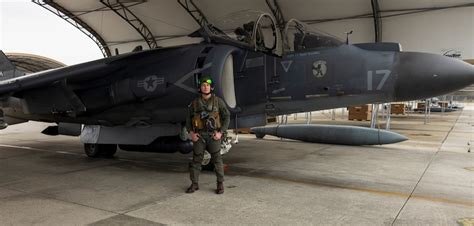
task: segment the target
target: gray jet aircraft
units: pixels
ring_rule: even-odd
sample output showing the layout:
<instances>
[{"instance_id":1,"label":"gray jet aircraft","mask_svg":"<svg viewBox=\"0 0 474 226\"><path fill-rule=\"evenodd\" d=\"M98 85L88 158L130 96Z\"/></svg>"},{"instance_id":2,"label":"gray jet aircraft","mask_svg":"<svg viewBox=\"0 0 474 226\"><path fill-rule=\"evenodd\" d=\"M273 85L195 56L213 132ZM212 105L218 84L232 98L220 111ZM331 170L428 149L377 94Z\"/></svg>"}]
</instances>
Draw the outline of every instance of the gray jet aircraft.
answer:
<instances>
[{"instance_id":1,"label":"gray jet aircraft","mask_svg":"<svg viewBox=\"0 0 474 226\"><path fill-rule=\"evenodd\" d=\"M206 24L189 36L202 39L201 43L132 52L76 65L25 75L14 68L4 55L0 60L0 120L4 127L29 120L57 123L57 126L48 127L43 133L53 135L80 135L87 155L93 157L114 155L118 147L130 151L179 152L187 153L192 150L184 125L188 105L197 94L197 82L202 75L211 76L216 83L215 93L223 99L232 115L232 127L250 127L266 125L267 116L304 112L363 104L413 100L446 94L474 83L474 67L462 61L434 54L401 51L399 43L387 43L347 44L327 35L310 31L305 24L293 19L280 31L271 15L263 13L252 20L243 21L236 27Z\"/></svg>"}]
</instances>

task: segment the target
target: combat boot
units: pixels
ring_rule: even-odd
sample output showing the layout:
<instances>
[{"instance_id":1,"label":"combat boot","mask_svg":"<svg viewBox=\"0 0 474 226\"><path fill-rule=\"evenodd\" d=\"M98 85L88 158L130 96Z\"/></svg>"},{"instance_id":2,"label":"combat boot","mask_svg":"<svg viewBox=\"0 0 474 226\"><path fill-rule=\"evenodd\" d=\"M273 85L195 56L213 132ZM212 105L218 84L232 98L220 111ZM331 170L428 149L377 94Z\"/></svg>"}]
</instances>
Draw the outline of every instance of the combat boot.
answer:
<instances>
[{"instance_id":1,"label":"combat boot","mask_svg":"<svg viewBox=\"0 0 474 226\"><path fill-rule=\"evenodd\" d=\"M217 188L215 192L217 193L215 194L223 194L224 192L224 187L223 182L217 182Z\"/></svg>"},{"instance_id":2,"label":"combat boot","mask_svg":"<svg viewBox=\"0 0 474 226\"><path fill-rule=\"evenodd\" d=\"M186 193L194 193L195 191L199 190L199 187L197 183L192 183L188 189L187 188Z\"/></svg>"}]
</instances>

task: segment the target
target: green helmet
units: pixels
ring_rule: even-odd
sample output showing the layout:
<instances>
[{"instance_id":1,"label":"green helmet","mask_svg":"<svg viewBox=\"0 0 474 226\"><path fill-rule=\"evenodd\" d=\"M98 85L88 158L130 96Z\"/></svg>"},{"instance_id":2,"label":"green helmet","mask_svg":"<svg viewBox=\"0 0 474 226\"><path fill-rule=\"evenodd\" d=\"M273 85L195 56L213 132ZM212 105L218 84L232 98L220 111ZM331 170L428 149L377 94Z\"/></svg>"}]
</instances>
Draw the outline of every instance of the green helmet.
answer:
<instances>
[{"instance_id":1,"label":"green helmet","mask_svg":"<svg viewBox=\"0 0 474 226\"><path fill-rule=\"evenodd\" d=\"M201 77L199 81L199 85L201 85L203 83L208 83L213 89L214 84L213 80L209 77L211 76L205 76Z\"/></svg>"}]
</instances>

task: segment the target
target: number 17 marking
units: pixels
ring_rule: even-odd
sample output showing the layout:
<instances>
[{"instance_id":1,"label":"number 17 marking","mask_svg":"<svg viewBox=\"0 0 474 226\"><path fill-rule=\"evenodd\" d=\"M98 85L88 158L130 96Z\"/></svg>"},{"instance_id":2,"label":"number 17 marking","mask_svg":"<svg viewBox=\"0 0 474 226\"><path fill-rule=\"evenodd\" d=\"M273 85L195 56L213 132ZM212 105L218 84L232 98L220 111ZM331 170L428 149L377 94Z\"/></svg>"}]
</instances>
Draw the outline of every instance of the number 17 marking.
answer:
<instances>
[{"instance_id":1,"label":"number 17 marking","mask_svg":"<svg viewBox=\"0 0 474 226\"><path fill-rule=\"evenodd\" d=\"M383 75L383 77L378 85L377 84L376 90L381 90L383 86L387 80L391 73L391 71L389 70L376 70L375 73L377 75ZM373 90L373 72L375 71L369 70L367 74L367 87L369 91L372 90Z\"/></svg>"}]
</instances>

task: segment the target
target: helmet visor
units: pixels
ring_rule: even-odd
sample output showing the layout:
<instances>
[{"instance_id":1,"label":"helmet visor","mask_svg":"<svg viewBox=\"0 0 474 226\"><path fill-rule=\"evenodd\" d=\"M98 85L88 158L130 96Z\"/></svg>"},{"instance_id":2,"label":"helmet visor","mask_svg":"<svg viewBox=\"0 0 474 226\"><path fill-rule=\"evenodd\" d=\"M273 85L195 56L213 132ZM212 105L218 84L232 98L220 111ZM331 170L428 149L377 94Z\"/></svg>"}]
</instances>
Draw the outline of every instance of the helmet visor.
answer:
<instances>
[{"instance_id":1,"label":"helmet visor","mask_svg":"<svg viewBox=\"0 0 474 226\"><path fill-rule=\"evenodd\" d=\"M210 79L203 79L202 81L201 79L201 84L206 83L208 83L210 86L212 84L212 80Z\"/></svg>"}]
</instances>

